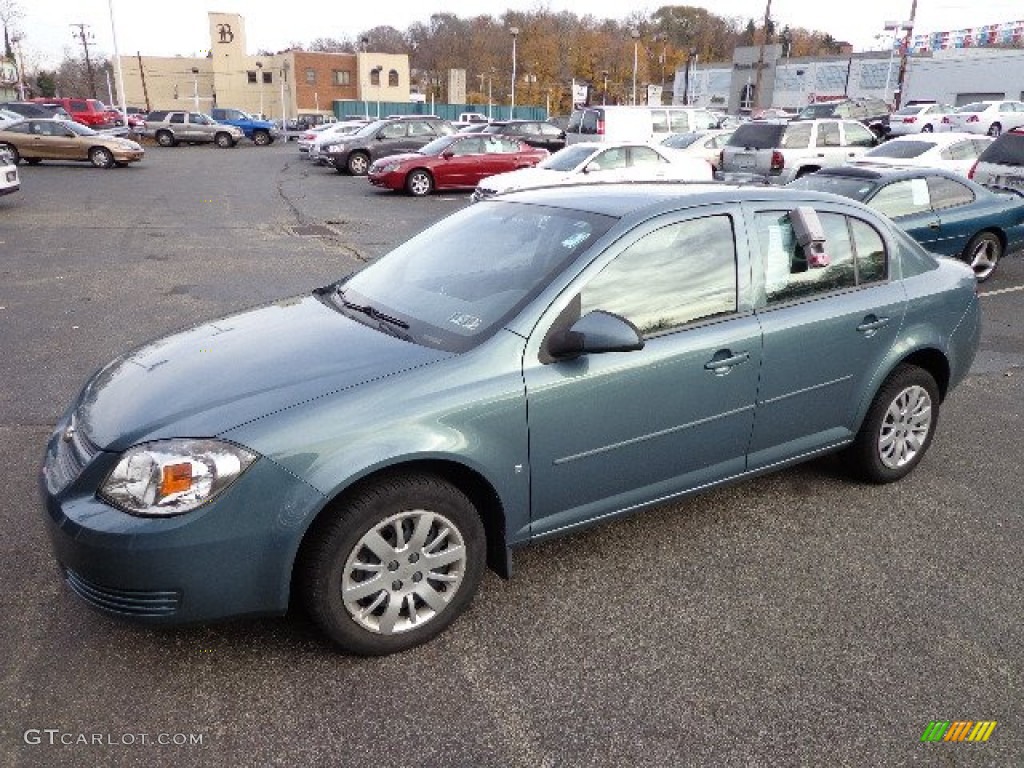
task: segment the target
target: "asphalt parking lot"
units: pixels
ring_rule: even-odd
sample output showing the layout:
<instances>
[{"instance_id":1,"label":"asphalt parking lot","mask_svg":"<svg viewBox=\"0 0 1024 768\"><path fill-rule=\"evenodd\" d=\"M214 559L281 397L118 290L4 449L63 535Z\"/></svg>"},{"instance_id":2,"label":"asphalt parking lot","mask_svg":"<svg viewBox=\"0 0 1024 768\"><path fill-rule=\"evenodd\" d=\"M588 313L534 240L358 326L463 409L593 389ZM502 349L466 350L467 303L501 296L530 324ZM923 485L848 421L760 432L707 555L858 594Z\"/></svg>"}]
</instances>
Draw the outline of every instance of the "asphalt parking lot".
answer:
<instances>
[{"instance_id":1,"label":"asphalt parking lot","mask_svg":"<svg viewBox=\"0 0 1024 768\"><path fill-rule=\"evenodd\" d=\"M830 458L519 551L511 582L488 574L472 608L442 638L404 655L370 660L338 655L302 614L170 630L140 629L97 615L68 593L57 578L41 520L35 482L46 436L87 375L126 348L190 324L318 287L375 257L413 232L468 203L467 193L409 199L301 160L293 143L270 146L149 148L141 165L104 171L82 164L21 165L22 192L0 199L0 454L8 481L0 492L0 571L3 575L0 675L0 764L8 766L452 766L510 768L662 766L1006 766L1023 764L1024 482L1024 258L1009 256L984 288L985 331L973 374L946 402L934 444L922 465L903 482L882 488L851 483ZM921 743L926 727L933 721L998 721L986 743Z\"/></svg>"}]
</instances>

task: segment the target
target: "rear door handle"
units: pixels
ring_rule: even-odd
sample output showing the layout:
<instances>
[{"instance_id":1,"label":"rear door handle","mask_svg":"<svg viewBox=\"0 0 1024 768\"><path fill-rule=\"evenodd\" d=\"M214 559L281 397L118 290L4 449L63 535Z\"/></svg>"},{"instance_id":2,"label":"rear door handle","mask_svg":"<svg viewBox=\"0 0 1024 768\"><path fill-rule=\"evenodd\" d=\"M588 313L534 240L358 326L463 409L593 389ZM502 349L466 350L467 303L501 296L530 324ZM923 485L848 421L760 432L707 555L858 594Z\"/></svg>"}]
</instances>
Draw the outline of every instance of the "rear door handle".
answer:
<instances>
[{"instance_id":1,"label":"rear door handle","mask_svg":"<svg viewBox=\"0 0 1024 768\"><path fill-rule=\"evenodd\" d=\"M880 330L889 324L891 318L885 317L879 318L873 315L868 315L864 320L857 328L858 332L862 333L866 337L870 337L874 335Z\"/></svg>"}]
</instances>

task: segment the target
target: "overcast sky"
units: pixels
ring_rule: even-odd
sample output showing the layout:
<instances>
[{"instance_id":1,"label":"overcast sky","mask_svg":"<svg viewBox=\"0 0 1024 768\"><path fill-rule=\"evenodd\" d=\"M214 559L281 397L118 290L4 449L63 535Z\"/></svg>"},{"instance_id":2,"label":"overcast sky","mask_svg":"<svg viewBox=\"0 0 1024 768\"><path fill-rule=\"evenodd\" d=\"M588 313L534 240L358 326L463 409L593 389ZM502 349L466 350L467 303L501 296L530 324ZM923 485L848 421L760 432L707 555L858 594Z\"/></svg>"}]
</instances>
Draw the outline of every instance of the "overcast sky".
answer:
<instances>
[{"instance_id":1,"label":"overcast sky","mask_svg":"<svg viewBox=\"0 0 1024 768\"><path fill-rule=\"evenodd\" d=\"M327 3L289 3L266 0L175 0L168 4L120 0L14 0L24 14L16 24L22 33L26 70L34 64L51 65L63 58L65 49L81 53L81 43L73 37L71 24L88 23L98 55L114 53L110 10L112 4L119 52L124 55L139 53L152 56L199 55L208 45L207 14L210 10L244 15L250 53L260 49L275 51L323 37L356 39L361 32L385 24L403 31L413 22L428 22L430 14L444 10L464 18L480 15L499 16L507 10L529 11L538 9L584 11L598 18L625 19L630 10L652 12L665 3L630 5L617 0L418 0L393 0L386 2L343 0ZM817 30L854 44L856 50L882 49L883 45L877 38L887 20L905 20L910 14L912 0L850 0L841 3L822 0L772 0L772 15L778 24ZM1024 4L1019 0L918 0L915 33L935 32L1024 19ZM763 19L765 0L695 0L689 3L670 3L703 7L719 16Z\"/></svg>"}]
</instances>

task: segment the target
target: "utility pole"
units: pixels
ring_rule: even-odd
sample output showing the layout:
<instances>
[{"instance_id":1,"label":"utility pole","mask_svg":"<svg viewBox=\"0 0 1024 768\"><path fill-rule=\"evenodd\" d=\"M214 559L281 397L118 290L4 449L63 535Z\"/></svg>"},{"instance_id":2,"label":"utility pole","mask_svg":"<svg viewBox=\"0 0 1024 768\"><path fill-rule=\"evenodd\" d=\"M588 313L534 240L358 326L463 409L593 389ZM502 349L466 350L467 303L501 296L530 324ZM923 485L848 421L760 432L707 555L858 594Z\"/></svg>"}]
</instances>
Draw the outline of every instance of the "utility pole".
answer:
<instances>
[{"instance_id":1,"label":"utility pole","mask_svg":"<svg viewBox=\"0 0 1024 768\"><path fill-rule=\"evenodd\" d=\"M87 32L88 24L82 23L70 24L70 26L79 30L72 33L73 37L77 37L81 42L83 46L91 98L96 99L97 97L94 73L89 51L89 45L93 38L92 32Z\"/></svg>"},{"instance_id":2,"label":"utility pole","mask_svg":"<svg viewBox=\"0 0 1024 768\"><path fill-rule=\"evenodd\" d=\"M907 69L909 52L912 41L913 27L916 14L917 0L912 0L911 12L907 26L901 52L900 65L897 82L897 91L898 95L894 100L894 105L895 109L899 109L904 97L904 83Z\"/></svg>"},{"instance_id":3,"label":"utility pole","mask_svg":"<svg viewBox=\"0 0 1024 768\"><path fill-rule=\"evenodd\" d=\"M760 47L755 79L753 107L758 108L762 106L761 90L766 46L770 21L771 0L767 0L763 29L763 35Z\"/></svg>"}]
</instances>

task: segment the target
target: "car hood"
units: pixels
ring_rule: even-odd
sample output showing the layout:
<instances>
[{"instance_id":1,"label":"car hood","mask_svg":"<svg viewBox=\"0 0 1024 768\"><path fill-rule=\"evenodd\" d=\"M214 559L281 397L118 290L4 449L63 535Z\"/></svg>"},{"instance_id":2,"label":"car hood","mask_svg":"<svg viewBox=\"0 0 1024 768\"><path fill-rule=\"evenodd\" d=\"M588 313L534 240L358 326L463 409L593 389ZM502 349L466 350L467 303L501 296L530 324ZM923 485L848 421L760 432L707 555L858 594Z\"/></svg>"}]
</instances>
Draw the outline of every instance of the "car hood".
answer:
<instances>
[{"instance_id":1,"label":"car hood","mask_svg":"<svg viewBox=\"0 0 1024 768\"><path fill-rule=\"evenodd\" d=\"M401 153L403 154L390 155L380 158L377 162L390 164L401 163L407 161L433 161L438 159L434 156L429 156L417 153Z\"/></svg>"},{"instance_id":2,"label":"car hood","mask_svg":"<svg viewBox=\"0 0 1024 768\"><path fill-rule=\"evenodd\" d=\"M515 189L528 188L570 181L580 176L579 171L558 171L534 167L530 167L491 176L482 180L478 186L499 192L509 191Z\"/></svg>"},{"instance_id":3,"label":"car hood","mask_svg":"<svg viewBox=\"0 0 1024 768\"><path fill-rule=\"evenodd\" d=\"M101 449L118 451L142 441L167 438L212 436L265 415L319 397L450 357L453 353L421 347L352 320L311 296L286 300L198 326L152 342L117 359L99 371L84 388L75 413L77 427Z\"/></svg>"}]
</instances>

